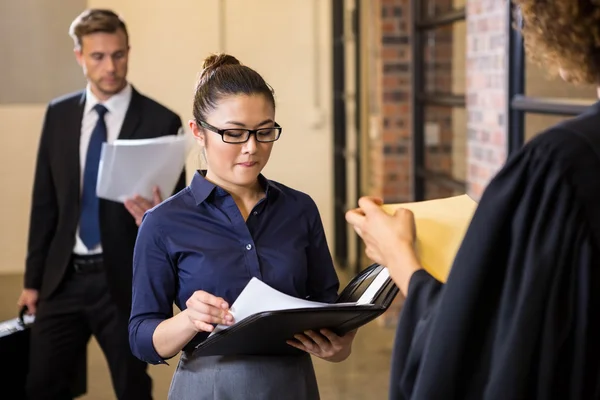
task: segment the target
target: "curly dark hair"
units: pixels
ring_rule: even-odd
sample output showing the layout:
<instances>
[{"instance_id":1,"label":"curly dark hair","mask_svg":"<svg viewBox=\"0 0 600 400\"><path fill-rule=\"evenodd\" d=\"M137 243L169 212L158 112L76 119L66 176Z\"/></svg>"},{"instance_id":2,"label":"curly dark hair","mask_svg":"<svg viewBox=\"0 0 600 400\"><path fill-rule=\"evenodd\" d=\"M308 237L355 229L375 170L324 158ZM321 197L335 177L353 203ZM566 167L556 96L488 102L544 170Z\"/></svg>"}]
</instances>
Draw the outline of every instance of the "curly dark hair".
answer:
<instances>
[{"instance_id":1,"label":"curly dark hair","mask_svg":"<svg viewBox=\"0 0 600 400\"><path fill-rule=\"evenodd\" d=\"M600 0L513 0L516 12L520 12L524 25L520 28L525 41L525 46L528 57L545 68L549 68L550 74L555 74L561 69L566 71L568 80L575 83L600 84Z\"/></svg>"}]
</instances>

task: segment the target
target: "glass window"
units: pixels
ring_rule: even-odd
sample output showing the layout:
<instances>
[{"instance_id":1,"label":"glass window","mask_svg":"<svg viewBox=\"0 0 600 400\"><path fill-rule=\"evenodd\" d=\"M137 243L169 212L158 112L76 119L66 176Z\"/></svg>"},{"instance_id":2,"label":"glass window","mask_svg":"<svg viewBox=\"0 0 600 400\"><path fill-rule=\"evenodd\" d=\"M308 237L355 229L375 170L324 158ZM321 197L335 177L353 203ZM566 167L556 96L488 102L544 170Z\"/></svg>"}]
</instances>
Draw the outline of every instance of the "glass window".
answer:
<instances>
[{"instance_id":1,"label":"glass window","mask_svg":"<svg viewBox=\"0 0 600 400\"><path fill-rule=\"evenodd\" d=\"M465 190L461 190L453 189L449 187L438 181L431 179L425 179L425 196L424 200L431 200L435 199L461 195L465 194Z\"/></svg>"},{"instance_id":2,"label":"glass window","mask_svg":"<svg viewBox=\"0 0 600 400\"><path fill-rule=\"evenodd\" d=\"M548 76L547 72L527 59L525 70L525 95L532 97L547 97L573 99L590 99L591 103L597 101L597 89L595 85L577 85L572 83L566 82L559 77L552 78Z\"/></svg>"},{"instance_id":3,"label":"glass window","mask_svg":"<svg viewBox=\"0 0 600 400\"><path fill-rule=\"evenodd\" d=\"M553 115L526 113L524 118L525 128L525 143L540 133L558 123L567 119L574 118L570 116Z\"/></svg>"},{"instance_id":4,"label":"glass window","mask_svg":"<svg viewBox=\"0 0 600 400\"><path fill-rule=\"evenodd\" d=\"M451 179L462 182L466 181L466 175L467 159L466 155L467 147L467 114L464 108L455 107L429 106L425 109L424 131L425 153L425 170L442 174Z\"/></svg>"},{"instance_id":5,"label":"glass window","mask_svg":"<svg viewBox=\"0 0 600 400\"><path fill-rule=\"evenodd\" d=\"M466 89L466 22L463 20L450 25L445 26L429 31L424 34L424 54L425 76L425 92L464 94Z\"/></svg>"},{"instance_id":6,"label":"glass window","mask_svg":"<svg viewBox=\"0 0 600 400\"><path fill-rule=\"evenodd\" d=\"M430 18L448 13L457 9L464 8L465 6L465 0L421 0L421 14L424 19Z\"/></svg>"}]
</instances>

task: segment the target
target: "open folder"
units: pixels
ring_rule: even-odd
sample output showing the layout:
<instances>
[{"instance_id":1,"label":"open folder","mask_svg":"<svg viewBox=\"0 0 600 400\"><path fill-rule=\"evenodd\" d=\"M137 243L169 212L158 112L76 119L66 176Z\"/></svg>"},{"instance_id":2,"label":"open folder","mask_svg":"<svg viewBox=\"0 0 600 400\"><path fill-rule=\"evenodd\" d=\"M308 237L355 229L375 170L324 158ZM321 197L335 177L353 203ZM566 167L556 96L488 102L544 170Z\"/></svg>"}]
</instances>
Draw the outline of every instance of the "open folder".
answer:
<instances>
[{"instance_id":1,"label":"open folder","mask_svg":"<svg viewBox=\"0 0 600 400\"><path fill-rule=\"evenodd\" d=\"M123 202L137 194L147 199L153 199L153 187L158 186L162 197L165 198L171 195L183 170L186 154L186 145L187 141L184 135L170 135L151 139L117 140L110 144L104 142L99 167L97 186L97 197L118 202Z\"/></svg>"},{"instance_id":2,"label":"open folder","mask_svg":"<svg viewBox=\"0 0 600 400\"><path fill-rule=\"evenodd\" d=\"M449 273L456 254L466 232L476 208L478 204L466 194L459 196L418 202L399 204L386 204L382 206L385 211L392 215L397 208L405 208L414 212L417 234L417 248L422 265L432 276L441 282L445 282Z\"/></svg>"},{"instance_id":3,"label":"open folder","mask_svg":"<svg viewBox=\"0 0 600 400\"><path fill-rule=\"evenodd\" d=\"M226 327L219 326L208 338L196 346L194 355L210 356L215 355L286 355L301 354L301 351L287 344L286 340L293 339L294 335L309 330L318 330L326 327L338 334L342 335L371 321L386 311L399 291L391 279L386 268L378 264L373 264L354 277L339 295L335 303L329 304L297 299L282 293L253 278L232 305L230 309L236 321L234 325Z\"/></svg>"}]
</instances>

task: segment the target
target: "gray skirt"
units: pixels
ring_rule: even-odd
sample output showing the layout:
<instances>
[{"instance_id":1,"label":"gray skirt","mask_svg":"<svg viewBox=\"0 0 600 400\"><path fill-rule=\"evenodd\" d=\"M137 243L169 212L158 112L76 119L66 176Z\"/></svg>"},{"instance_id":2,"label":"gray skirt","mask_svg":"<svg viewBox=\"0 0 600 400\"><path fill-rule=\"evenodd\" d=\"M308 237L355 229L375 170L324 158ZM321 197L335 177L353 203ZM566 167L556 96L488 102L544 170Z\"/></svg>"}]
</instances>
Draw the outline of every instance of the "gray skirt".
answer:
<instances>
[{"instance_id":1,"label":"gray skirt","mask_svg":"<svg viewBox=\"0 0 600 400\"><path fill-rule=\"evenodd\" d=\"M168 400L236 400L240 399L263 400L320 400L319 393L315 374L311 358L308 354L297 356L221 356L195 357L191 354L184 351L174 374L169 391Z\"/></svg>"}]
</instances>

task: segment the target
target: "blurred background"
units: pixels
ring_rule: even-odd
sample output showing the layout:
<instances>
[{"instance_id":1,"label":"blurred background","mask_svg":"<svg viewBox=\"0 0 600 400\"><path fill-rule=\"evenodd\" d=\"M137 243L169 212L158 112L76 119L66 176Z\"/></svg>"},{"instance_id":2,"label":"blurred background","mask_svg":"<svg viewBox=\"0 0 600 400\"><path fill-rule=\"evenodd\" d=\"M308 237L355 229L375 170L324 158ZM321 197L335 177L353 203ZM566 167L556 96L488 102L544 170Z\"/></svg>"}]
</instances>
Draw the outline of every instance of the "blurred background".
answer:
<instances>
[{"instance_id":1,"label":"blurred background","mask_svg":"<svg viewBox=\"0 0 600 400\"><path fill-rule=\"evenodd\" d=\"M84 8L110 8L121 14L128 26L131 47L129 80L137 89L179 113L185 123L191 116L193 89L204 58L212 52L227 52L258 71L276 91L277 121L285 130L276 144L265 176L311 194L320 209L328 241L343 282L369 264L358 239L344 221L344 211L355 206L360 195L378 195L389 203L423 200L466 193L477 199L509 155L545 128L579 112L596 100L596 88L566 84L525 59L521 35L511 27L520 24L508 1L486 0L117 0L0 0L0 181L4 190L0 212L0 320L15 317L17 296L21 292L34 165L43 115L48 101L56 96L83 88L86 82L73 56L73 43L67 32L71 22ZM388 312L360 332L352 358L341 364L316 363L323 399L386 398L393 329L403 302L400 298ZM87 399L113 399L106 362L92 340ZM152 367L157 398L165 398L175 361L168 367ZM200 155L192 140L187 165L188 179L200 165Z\"/></svg>"}]
</instances>

